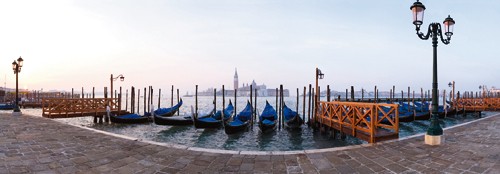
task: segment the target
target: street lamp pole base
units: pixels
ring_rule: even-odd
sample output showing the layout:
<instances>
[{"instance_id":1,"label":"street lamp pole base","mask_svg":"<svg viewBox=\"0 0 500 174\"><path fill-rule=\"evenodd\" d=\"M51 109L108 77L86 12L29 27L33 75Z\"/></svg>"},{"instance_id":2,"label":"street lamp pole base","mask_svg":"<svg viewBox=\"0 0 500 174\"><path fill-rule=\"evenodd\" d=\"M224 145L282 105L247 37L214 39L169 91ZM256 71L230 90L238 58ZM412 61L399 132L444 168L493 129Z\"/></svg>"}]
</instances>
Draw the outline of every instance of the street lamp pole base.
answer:
<instances>
[{"instance_id":1,"label":"street lamp pole base","mask_svg":"<svg viewBox=\"0 0 500 174\"><path fill-rule=\"evenodd\" d=\"M444 144L444 136L442 135L430 135L426 134L425 137L425 144L430 145L439 145Z\"/></svg>"},{"instance_id":2,"label":"street lamp pole base","mask_svg":"<svg viewBox=\"0 0 500 174\"><path fill-rule=\"evenodd\" d=\"M12 116L21 116L22 114L22 112L21 111L17 112L13 111L15 112L12 112Z\"/></svg>"}]
</instances>

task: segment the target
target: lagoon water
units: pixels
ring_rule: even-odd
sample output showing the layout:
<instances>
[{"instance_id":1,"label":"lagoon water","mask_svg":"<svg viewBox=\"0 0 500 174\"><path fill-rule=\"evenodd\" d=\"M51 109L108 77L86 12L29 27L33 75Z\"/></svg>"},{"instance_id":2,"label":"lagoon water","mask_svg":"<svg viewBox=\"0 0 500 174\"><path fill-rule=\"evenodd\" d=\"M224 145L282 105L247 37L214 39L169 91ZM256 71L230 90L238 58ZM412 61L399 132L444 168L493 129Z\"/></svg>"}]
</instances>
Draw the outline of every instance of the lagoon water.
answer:
<instances>
[{"instance_id":1,"label":"lagoon water","mask_svg":"<svg viewBox=\"0 0 500 174\"><path fill-rule=\"evenodd\" d=\"M230 150L278 151L298 150L319 149L346 146L366 143L366 142L349 136L344 140L336 139L332 138L330 134L314 131L306 125L303 125L301 130L294 131L286 129L277 130L274 132L265 134L260 131L257 125L254 125L253 130L233 135L227 135L223 129L195 129L194 126L164 126L151 123L127 125L129 124L101 123L93 123L93 117L82 117L78 118L72 118L54 119L67 124L78 125L141 139L159 142L165 142L195 147ZM409 123L400 123L400 138L425 132L430 122L428 121L414 121ZM460 115L453 118L449 117L441 120L442 127L448 127L477 119L473 114L469 114L465 117ZM213 108L213 97L198 97L199 112L207 112ZM181 107L180 114L191 114L191 104L194 108L194 97L183 97L184 105ZM267 99L275 107L276 97L261 97L257 99L257 112L261 113ZM249 98L247 97L238 97L236 107L237 111L241 111ZM41 116L41 109L22 109L23 113L37 116ZM295 110L296 106L296 97L286 97L285 101L288 106ZM170 99L162 99L161 107L170 107ZM221 98L217 98L217 109L222 109L222 103ZM490 116L493 113L483 112L482 117ZM302 113L302 97L299 106L299 113ZM143 102L140 103L141 110L139 114L143 114ZM226 97L226 106L229 100ZM230 98L233 102L235 98ZM3 112L12 112L10 111L0 111Z\"/></svg>"}]
</instances>

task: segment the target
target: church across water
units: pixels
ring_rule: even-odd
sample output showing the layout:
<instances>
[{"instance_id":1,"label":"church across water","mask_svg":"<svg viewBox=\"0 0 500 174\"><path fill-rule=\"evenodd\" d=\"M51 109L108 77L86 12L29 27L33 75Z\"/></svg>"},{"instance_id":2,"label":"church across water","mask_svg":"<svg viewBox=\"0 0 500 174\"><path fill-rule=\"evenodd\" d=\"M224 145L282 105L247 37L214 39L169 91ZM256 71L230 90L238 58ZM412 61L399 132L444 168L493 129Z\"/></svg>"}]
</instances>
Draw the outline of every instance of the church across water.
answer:
<instances>
[{"instance_id":1,"label":"church across water","mask_svg":"<svg viewBox=\"0 0 500 174\"><path fill-rule=\"evenodd\" d=\"M235 69L235 72L233 80L233 89L227 89L226 87L226 91L225 95L228 96L234 96L234 93L236 89L237 95L238 96L250 96L250 86L252 86L252 92L254 96L256 92L256 96L263 97L269 97L276 96L276 88L270 89L269 90L265 84L258 85L253 79L250 84L248 83L241 83L241 87L238 76L237 69ZM211 88L207 90L198 94L201 96L208 96L213 95L213 88ZM289 90L287 89L283 89L283 95L286 97L290 96L289 95ZM217 94L215 95L222 95L222 93L218 87Z\"/></svg>"}]
</instances>

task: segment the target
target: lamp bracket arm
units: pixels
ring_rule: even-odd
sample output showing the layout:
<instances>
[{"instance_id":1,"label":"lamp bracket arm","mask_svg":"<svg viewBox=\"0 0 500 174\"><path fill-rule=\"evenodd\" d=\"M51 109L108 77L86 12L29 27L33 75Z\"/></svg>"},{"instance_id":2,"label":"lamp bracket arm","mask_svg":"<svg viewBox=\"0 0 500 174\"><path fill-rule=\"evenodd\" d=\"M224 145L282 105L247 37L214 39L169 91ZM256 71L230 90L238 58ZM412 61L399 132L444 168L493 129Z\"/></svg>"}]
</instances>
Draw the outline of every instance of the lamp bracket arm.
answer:
<instances>
[{"instance_id":1,"label":"lamp bracket arm","mask_svg":"<svg viewBox=\"0 0 500 174\"><path fill-rule=\"evenodd\" d=\"M123 77L123 75L121 74L116 77L113 77L112 80L116 80L121 77Z\"/></svg>"},{"instance_id":2,"label":"lamp bracket arm","mask_svg":"<svg viewBox=\"0 0 500 174\"><path fill-rule=\"evenodd\" d=\"M438 30L437 32L442 42L446 45L450 43L450 39L452 38L449 37L446 39L443 38L443 34L442 31L441 26L439 23L437 24Z\"/></svg>"},{"instance_id":3,"label":"lamp bracket arm","mask_svg":"<svg viewBox=\"0 0 500 174\"><path fill-rule=\"evenodd\" d=\"M431 25L429 25L428 28L427 34L425 34L419 31L419 27L417 27L417 34L420 39L424 40L428 40L432 31Z\"/></svg>"}]
</instances>

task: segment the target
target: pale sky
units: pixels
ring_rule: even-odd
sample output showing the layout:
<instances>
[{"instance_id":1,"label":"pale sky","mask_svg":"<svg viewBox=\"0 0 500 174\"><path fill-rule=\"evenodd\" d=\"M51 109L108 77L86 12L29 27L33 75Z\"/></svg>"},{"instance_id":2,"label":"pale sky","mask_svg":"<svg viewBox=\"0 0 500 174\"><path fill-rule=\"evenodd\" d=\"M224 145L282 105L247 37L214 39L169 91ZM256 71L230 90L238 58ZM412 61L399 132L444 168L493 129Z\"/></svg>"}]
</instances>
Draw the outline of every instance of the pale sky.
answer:
<instances>
[{"instance_id":1,"label":"pale sky","mask_svg":"<svg viewBox=\"0 0 500 174\"><path fill-rule=\"evenodd\" d=\"M21 88L52 90L91 89L95 87L99 90L109 85L109 74L125 76L125 82L115 82L115 87L122 86L128 89L131 85L142 88L151 85L156 89L161 88L168 91L172 84L182 92L193 91L197 83L200 90L212 87L232 89L234 70L238 69L240 83L254 80L259 84L265 83L269 88L276 88L281 84L290 89L314 84L315 68L319 67L325 74L325 78L319 82L321 86L331 85L334 90L343 91L350 86L372 90L374 85L387 92L395 84L398 91L410 86L414 89L432 89L432 48L430 40L424 41L418 38L411 20L412 15L410 10L413 0L356 1L350 0L177 0L42 0L1 0L0 5L1 26L0 31L0 72L2 85L6 76L7 87L15 88L15 78L11 66L12 61L21 56L26 61L19 76ZM426 7L423 29L431 22L442 22L449 14L456 22L454 33L450 45L438 44L439 89L448 89L447 83L456 80L457 90L478 90L479 85L500 86L499 32L500 0L443 0L437 1L421 0Z\"/></svg>"}]
</instances>

